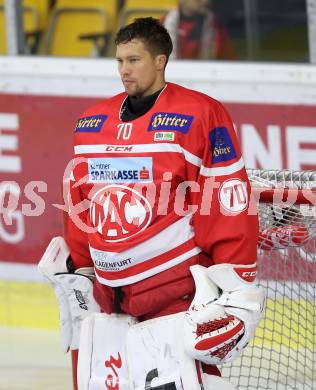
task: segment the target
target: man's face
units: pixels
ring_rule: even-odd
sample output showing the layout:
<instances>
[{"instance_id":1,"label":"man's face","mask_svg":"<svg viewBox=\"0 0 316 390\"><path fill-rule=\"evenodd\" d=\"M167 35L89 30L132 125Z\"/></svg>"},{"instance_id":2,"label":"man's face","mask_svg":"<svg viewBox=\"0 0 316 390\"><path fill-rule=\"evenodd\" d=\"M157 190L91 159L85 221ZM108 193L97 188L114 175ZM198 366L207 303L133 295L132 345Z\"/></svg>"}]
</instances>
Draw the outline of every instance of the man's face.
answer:
<instances>
[{"instance_id":1,"label":"man's face","mask_svg":"<svg viewBox=\"0 0 316 390\"><path fill-rule=\"evenodd\" d=\"M164 86L161 83L161 70L163 70L163 66L161 66L161 54L154 58L146 48L142 40L138 39L133 39L131 41L117 45L116 57L118 62L118 68L125 90L128 95L141 97L150 95Z\"/></svg>"}]
</instances>

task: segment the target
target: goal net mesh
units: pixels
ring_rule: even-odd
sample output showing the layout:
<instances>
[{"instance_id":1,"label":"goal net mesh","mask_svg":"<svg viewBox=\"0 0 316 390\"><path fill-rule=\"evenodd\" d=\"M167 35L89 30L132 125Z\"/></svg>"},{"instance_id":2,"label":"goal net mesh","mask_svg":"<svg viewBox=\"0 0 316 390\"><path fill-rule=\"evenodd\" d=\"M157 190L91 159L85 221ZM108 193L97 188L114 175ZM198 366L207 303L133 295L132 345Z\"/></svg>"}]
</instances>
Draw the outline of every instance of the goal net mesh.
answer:
<instances>
[{"instance_id":1,"label":"goal net mesh","mask_svg":"<svg viewBox=\"0 0 316 390\"><path fill-rule=\"evenodd\" d=\"M247 347L240 358L229 365L222 365L221 370L223 375L236 385L238 390L247 389L303 390L316 389L316 315L315 311L316 273L316 172L312 171L297 172L293 171L259 170L247 170L254 194L261 193L258 207L259 211L260 233L258 244L258 282L267 289L267 298L265 315L258 328L254 339Z\"/></svg>"}]
</instances>

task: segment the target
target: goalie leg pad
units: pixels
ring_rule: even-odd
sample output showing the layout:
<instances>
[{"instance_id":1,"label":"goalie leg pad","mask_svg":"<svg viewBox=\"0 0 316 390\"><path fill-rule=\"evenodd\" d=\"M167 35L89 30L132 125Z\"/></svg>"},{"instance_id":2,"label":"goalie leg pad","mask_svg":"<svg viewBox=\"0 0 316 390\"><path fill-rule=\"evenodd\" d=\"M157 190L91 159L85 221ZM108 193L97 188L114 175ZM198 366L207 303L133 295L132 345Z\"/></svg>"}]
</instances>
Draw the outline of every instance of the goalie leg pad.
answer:
<instances>
[{"instance_id":1,"label":"goalie leg pad","mask_svg":"<svg viewBox=\"0 0 316 390\"><path fill-rule=\"evenodd\" d=\"M137 323L135 318L126 315L116 314L108 315L99 313L90 316L82 322L78 363L78 390L117 390L149 390L153 389L186 390L212 390L216 388L222 388L226 390L233 390L233 387L224 387L226 381L201 373L201 364L188 356L185 352L183 346L183 336L180 330L184 320L184 312ZM223 387L213 386L220 383Z\"/></svg>"},{"instance_id":2,"label":"goalie leg pad","mask_svg":"<svg viewBox=\"0 0 316 390\"><path fill-rule=\"evenodd\" d=\"M106 389L111 390L119 389L122 390L129 390L129 378L125 343L127 332L131 325L136 323L136 318L127 315L117 314L108 315L101 313L97 313L89 316L82 323L80 337L78 364L78 390L102 390Z\"/></svg>"}]
</instances>

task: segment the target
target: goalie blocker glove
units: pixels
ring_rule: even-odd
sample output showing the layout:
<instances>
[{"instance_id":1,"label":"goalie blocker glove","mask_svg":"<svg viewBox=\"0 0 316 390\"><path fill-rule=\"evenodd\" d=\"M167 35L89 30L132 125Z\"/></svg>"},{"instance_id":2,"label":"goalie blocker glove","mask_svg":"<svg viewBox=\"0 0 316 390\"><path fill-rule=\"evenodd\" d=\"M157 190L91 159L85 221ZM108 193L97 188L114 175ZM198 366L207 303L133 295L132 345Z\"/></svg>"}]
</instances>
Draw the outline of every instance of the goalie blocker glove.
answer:
<instances>
[{"instance_id":1,"label":"goalie blocker glove","mask_svg":"<svg viewBox=\"0 0 316 390\"><path fill-rule=\"evenodd\" d=\"M216 365L230 362L239 356L244 348L254 336L256 328L262 316L265 302L265 290L254 283L256 272L256 265L219 264L207 268L197 265L190 267L196 286L196 293L188 311L186 312L183 330L184 334L184 347L189 356L204 363Z\"/></svg>"},{"instance_id":2,"label":"goalie blocker glove","mask_svg":"<svg viewBox=\"0 0 316 390\"><path fill-rule=\"evenodd\" d=\"M59 304L60 314L61 342L62 350L67 353L69 349L73 350L78 349L79 345L80 328L82 320L92 313L100 312L100 308L94 299L92 291L93 287L94 273L93 268L81 268L74 271L71 259L69 249L63 237L54 237L51 241L39 263L38 268L43 275L49 282L53 288Z\"/></svg>"}]
</instances>

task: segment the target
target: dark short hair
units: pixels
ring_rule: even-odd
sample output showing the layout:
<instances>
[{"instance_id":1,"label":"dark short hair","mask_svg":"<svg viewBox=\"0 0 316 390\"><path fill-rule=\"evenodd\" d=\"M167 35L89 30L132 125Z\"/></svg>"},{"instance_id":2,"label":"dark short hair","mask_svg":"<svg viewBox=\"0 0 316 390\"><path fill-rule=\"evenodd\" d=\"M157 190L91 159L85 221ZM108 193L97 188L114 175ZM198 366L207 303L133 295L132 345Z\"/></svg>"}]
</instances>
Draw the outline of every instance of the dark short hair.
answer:
<instances>
[{"instance_id":1,"label":"dark short hair","mask_svg":"<svg viewBox=\"0 0 316 390\"><path fill-rule=\"evenodd\" d=\"M129 42L134 39L139 39L143 41L147 49L151 54L154 58L156 55L163 54L167 56L167 61L173 49L173 45L169 34L166 28L161 24L159 20L151 17L147 17L145 18L138 18L128 25L121 28L117 33L115 39L115 43L116 45Z\"/></svg>"}]
</instances>

